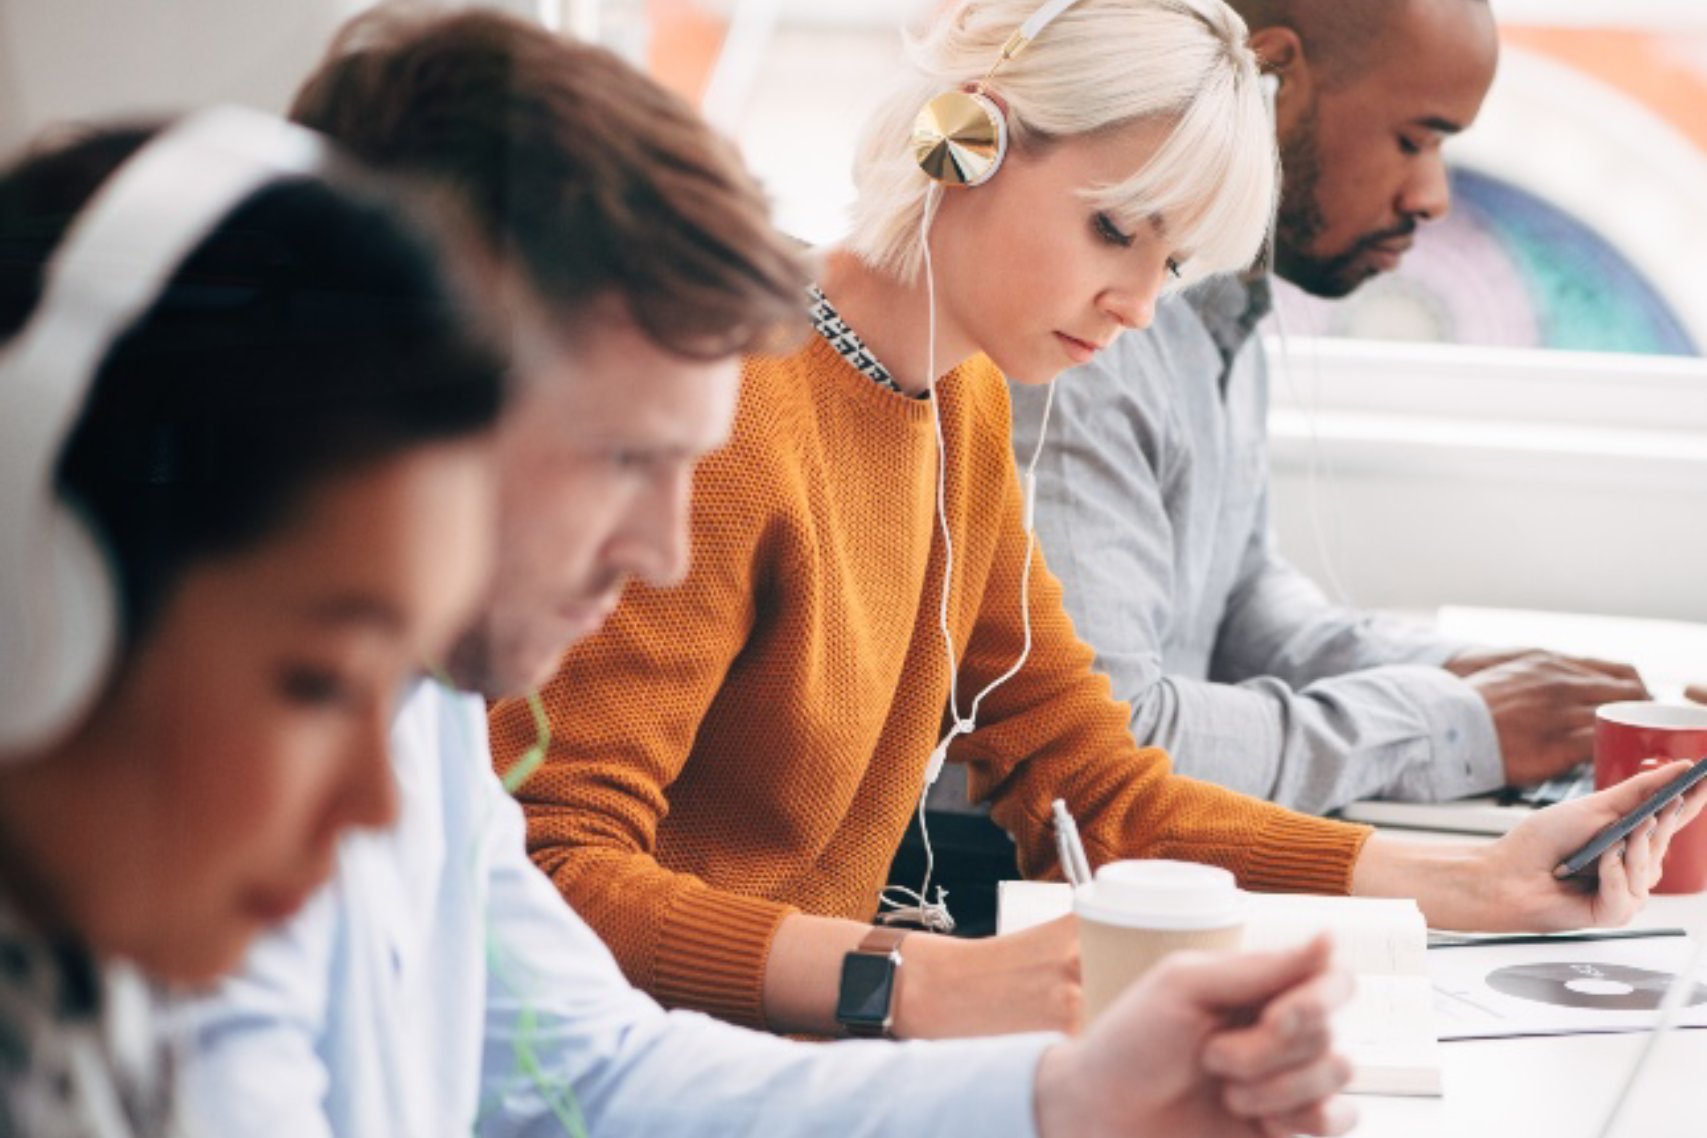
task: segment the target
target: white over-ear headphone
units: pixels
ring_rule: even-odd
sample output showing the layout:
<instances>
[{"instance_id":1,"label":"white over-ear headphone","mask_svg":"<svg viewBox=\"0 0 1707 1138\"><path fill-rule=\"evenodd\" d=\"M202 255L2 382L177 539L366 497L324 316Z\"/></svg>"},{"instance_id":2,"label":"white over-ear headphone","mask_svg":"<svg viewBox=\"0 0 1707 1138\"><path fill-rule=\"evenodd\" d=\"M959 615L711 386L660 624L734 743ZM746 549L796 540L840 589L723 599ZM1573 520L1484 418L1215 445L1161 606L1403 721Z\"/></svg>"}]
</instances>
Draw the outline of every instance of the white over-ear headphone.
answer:
<instances>
[{"instance_id":1,"label":"white over-ear headphone","mask_svg":"<svg viewBox=\"0 0 1707 1138\"><path fill-rule=\"evenodd\" d=\"M82 211L45 270L41 299L28 322L0 351L0 753L29 752L50 742L86 712L110 669L119 638L119 593L97 537L55 490L56 464L109 349L152 304L181 263L233 209L273 180L325 172L331 153L317 135L259 112L222 107L189 116L152 139L105 181Z\"/></svg>"}]
</instances>

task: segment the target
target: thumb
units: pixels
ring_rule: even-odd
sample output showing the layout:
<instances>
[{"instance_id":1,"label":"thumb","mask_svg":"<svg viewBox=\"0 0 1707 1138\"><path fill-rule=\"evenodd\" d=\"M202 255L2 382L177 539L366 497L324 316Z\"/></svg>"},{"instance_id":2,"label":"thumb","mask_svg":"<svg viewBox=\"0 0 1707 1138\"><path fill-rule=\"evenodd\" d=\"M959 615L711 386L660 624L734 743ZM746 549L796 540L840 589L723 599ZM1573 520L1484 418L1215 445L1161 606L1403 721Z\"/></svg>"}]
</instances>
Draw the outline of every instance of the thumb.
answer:
<instances>
[{"instance_id":1,"label":"thumb","mask_svg":"<svg viewBox=\"0 0 1707 1138\"><path fill-rule=\"evenodd\" d=\"M1204 958L1179 967L1170 979L1170 986L1198 1006L1213 1010L1230 1011L1259 1005L1326 972L1331 962L1332 942L1324 933L1302 945L1286 950Z\"/></svg>"}]
</instances>

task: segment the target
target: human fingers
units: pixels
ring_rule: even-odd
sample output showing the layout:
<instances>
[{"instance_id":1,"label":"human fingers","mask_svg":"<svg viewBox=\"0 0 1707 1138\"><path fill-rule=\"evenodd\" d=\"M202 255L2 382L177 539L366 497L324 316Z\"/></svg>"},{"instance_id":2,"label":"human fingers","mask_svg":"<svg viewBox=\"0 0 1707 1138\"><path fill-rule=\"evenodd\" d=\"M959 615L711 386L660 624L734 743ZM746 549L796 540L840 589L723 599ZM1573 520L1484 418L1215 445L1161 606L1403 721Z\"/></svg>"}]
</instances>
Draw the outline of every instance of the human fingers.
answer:
<instances>
[{"instance_id":1,"label":"human fingers","mask_svg":"<svg viewBox=\"0 0 1707 1138\"><path fill-rule=\"evenodd\" d=\"M1250 1083L1236 1082L1227 1084L1223 1092L1223 1105L1233 1116L1248 1119L1260 1119L1303 1111L1329 1100L1349 1083L1352 1075L1351 1065L1344 1057L1329 1053L1307 1066L1290 1070L1265 1080Z\"/></svg>"},{"instance_id":2,"label":"human fingers","mask_svg":"<svg viewBox=\"0 0 1707 1138\"><path fill-rule=\"evenodd\" d=\"M1589 656L1570 656L1565 658L1582 667L1626 680L1641 684L1643 681L1637 668L1625 662L1611 661Z\"/></svg>"},{"instance_id":3,"label":"human fingers","mask_svg":"<svg viewBox=\"0 0 1707 1138\"><path fill-rule=\"evenodd\" d=\"M1592 903L1594 922L1601 925L1622 925L1635 908L1630 896L1630 886L1626 862L1628 842L1619 842L1604 852L1598 861Z\"/></svg>"},{"instance_id":4,"label":"human fingers","mask_svg":"<svg viewBox=\"0 0 1707 1138\"><path fill-rule=\"evenodd\" d=\"M1295 948L1284 951L1172 957L1150 975L1158 977L1156 983L1177 994L1183 994L1192 1005L1209 1011L1226 1012L1256 1007L1326 972L1331 958L1331 943L1325 934Z\"/></svg>"},{"instance_id":5,"label":"human fingers","mask_svg":"<svg viewBox=\"0 0 1707 1138\"><path fill-rule=\"evenodd\" d=\"M1333 1011L1349 1000L1355 984L1348 972L1336 969L1271 1001L1253 1026L1222 1032L1211 1039L1204 1051L1205 1068L1219 1077L1240 1081L1260 1080L1314 1061L1330 1049L1332 1039L1330 1021Z\"/></svg>"},{"instance_id":6,"label":"human fingers","mask_svg":"<svg viewBox=\"0 0 1707 1138\"><path fill-rule=\"evenodd\" d=\"M1609 703L1645 700L1650 695L1639 678L1624 679L1590 671L1580 671L1569 675L1557 677L1552 694L1580 705L1599 705Z\"/></svg>"},{"instance_id":7,"label":"human fingers","mask_svg":"<svg viewBox=\"0 0 1707 1138\"><path fill-rule=\"evenodd\" d=\"M1694 683L1686 686L1684 694L1687 699L1697 703L1707 703L1707 684L1701 683Z\"/></svg>"},{"instance_id":8,"label":"human fingers","mask_svg":"<svg viewBox=\"0 0 1707 1138\"><path fill-rule=\"evenodd\" d=\"M1682 808L1678 816L1676 828L1680 829L1688 825L1707 809L1707 780L1693 788L1681 798Z\"/></svg>"},{"instance_id":9,"label":"human fingers","mask_svg":"<svg viewBox=\"0 0 1707 1138\"><path fill-rule=\"evenodd\" d=\"M1537 654L1532 650L1524 649L1506 649L1502 650L1471 650L1449 660L1443 665L1444 669L1461 678L1486 670L1504 665L1516 660Z\"/></svg>"},{"instance_id":10,"label":"human fingers","mask_svg":"<svg viewBox=\"0 0 1707 1138\"><path fill-rule=\"evenodd\" d=\"M1646 902L1652 882L1657 876L1661 862L1654 849L1653 840L1659 824L1650 818L1626 839L1624 864L1634 908L1639 908Z\"/></svg>"},{"instance_id":11,"label":"human fingers","mask_svg":"<svg viewBox=\"0 0 1707 1138\"><path fill-rule=\"evenodd\" d=\"M1653 838L1653 862L1649 884L1650 890L1656 886L1664 868L1664 861L1673 838L1682 824L1681 820L1687 804L1684 800L1680 799L1665 807L1657 818L1658 826Z\"/></svg>"}]
</instances>

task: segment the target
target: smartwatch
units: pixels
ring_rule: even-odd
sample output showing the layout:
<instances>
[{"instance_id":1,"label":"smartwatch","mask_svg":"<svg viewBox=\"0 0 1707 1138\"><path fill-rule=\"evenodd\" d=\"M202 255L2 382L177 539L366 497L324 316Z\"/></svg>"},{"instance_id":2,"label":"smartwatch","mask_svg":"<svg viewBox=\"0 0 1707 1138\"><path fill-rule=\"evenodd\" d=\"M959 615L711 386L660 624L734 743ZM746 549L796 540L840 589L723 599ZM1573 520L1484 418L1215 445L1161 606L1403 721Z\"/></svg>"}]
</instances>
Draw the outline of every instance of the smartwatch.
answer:
<instances>
[{"instance_id":1,"label":"smartwatch","mask_svg":"<svg viewBox=\"0 0 1707 1138\"><path fill-rule=\"evenodd\" d=\"M848 1036L859 1038L891 1038L902 957L898 947L910 930L878 926L872 929L855 949L844 957L835 1019Z\"/></svg>"}]
</instances>

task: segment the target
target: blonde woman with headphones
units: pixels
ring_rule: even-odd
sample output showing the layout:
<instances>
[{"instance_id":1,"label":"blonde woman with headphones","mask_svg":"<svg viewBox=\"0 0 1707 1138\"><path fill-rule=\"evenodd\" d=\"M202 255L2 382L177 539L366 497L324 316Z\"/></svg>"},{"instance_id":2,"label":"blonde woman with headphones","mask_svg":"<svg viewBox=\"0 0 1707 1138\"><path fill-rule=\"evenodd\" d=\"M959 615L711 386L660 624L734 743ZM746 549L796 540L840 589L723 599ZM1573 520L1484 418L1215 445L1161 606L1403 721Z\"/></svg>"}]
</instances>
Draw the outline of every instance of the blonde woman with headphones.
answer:
<instances>
[{"instance_id":1,"label":"blonde woman with headphones","mask_svg":"<svg viewBox=\"0 0 1707 1138\"><path fill-rule=\"evenodd\" d=\"M781 1031L912 1036L968 1035L1079 1024L1076 934L1070 919L1014 936L973 942L872 925L887 914L940 930L952 924L930 889L880 900L892 854L944 761L966 764L971 791L1013 837L1026 876L1057 874L1050 801L1062 797L1079 820L1093 864L1137 856L1198 860L1231 869L1246 889L1417 896L1433 923L1455 928L1557 928L1626 920L1645 895L1672 831L1701 807L1706 790L1602 864L1598 888L1585 891L1552 878L1557 862L1674 771L1539 816L1499 845L1477 850L1418 849L1173 775L1163 751L1140 748L1068 618L1030 533L1030 472L1013 467L1004 379L1042 385L1148 321L1161 295L1207 275L1244 269L1258 257L1276 198L1276 151L1259 72L1239 16L1213 0L963 0L911 45L908 73L876 113L858 151L852 234L828 254L809 304L818 335L788 359L750 359L731 445L701 467L694 490L693 567L675 590L631 589L602 634L570 652L544 694L553 727L549 761L524 790L534 859L611 946L628 974L662 1001ZM535 741L526 706L506 703L492 717L500 767Z\"/></svg>"}]
</instances>

